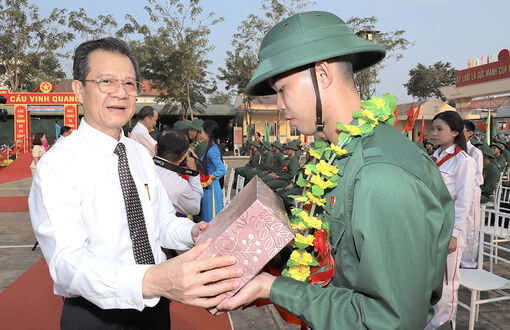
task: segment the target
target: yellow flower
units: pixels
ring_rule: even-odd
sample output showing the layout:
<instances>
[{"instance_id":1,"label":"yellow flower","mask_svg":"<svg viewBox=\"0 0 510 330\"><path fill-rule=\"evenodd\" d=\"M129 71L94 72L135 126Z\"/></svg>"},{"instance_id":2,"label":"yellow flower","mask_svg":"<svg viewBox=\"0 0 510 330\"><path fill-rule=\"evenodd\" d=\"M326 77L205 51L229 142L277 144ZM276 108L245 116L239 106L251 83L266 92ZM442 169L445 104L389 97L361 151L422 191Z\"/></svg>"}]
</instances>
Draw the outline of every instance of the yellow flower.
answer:
<instances>
[{"instance_id":1,"label":"yellow flower","mask_svg":"<svg viewBox=\"0 0 510 330\"><path fill-rule=\"evenodd\" d=\"M325 198L321 198L312 194L313 193L308 192L307 195L307 196L311 201L313 203L318 205L319 206L325 206L326 199Z\"/></svg>"},{"instance_id":2,"label":"yellow flower","mask_svg":"<svg viewBox=\"0 0 510 330\"><path fill-rule=\"evenodd\" d=\"M291 228L293 229L297 229L301 231L303 231L307 229L306 225L302 222L300 222L297 224L291 223Z\"/></svg>"},{"instance_id":3,"label":"yellow flower","mask_svg":"<svg viewBox=\"0 0 510 330\"><path fill-rule=\"evenodd\" d=\"M305 168L305 175L310 175L312 172L309 168Z\"/></svg>"},{"instance_id":4,"label":"yellow flower","mask_svg":"<svg viewBox=\"0 0 510 330\"><path fill-rule=\"evenodd\" d=\"M308 202L308 198L305 196L300 196L296 198L293 199L299 202L303 202L306 203Z\"/></svg>"},{"instance_id":5,"label":"yellow flower","mask_svg":"<svg viewBox=\"0 0 510 330\"><path fill-rule=\"evenodd\" d=\"M300 218L304 221L306 221L307 218L308 220L308 216L309 216L307 212L306 211L302 211L300 212L295 214L296 216Z\"/></svg>"},{"instance_id":6,"label":"yellow flower","mask_svg":"<svg viewBox=\"0 0 510 330\"><path fill-rule=\"evenodd\" d=\"M310 268L310 267L306 265L299 265L297 266L289 267L289 273L290 277L296 280L305 282L309 276L311 275Z\"/></svg>"},{"instance_id":7,"label":"yellow flower","mask_svg":"<svg viewBox=\"0 0 510 330\"><path fill-rule=\"evenodd\" d=\"M341 148L337 145L331 144L331 146L325 149L327 150L331 150L333 151L339 156L343 155L347 153L347 150Z\"/></svg>"},{"instance_id":8,"label":"yellow flower","mask_svg":"<svg viewBox=\"0 0 510 330\"><path fill-rule=\"evenodd\" d=\"M382 98L376 98L375 101L376 105L378 109L382 107L383 106L383 102Z\"/></svg>"},{"instance_id":9,"label":"yellow flower","mask_svg":"<svg viewBox=\"0 0 510 330\"><path fill-rule=\"evenodd\" d=\"M322 189L326 189L332 185L332 184L329 180L327 181L323 181L319 175L315 175L311 178L310 182L317 185Z\"/></svg>"},{"instance_id":10,"label":"yellow flower","mask_svg":"<svg viewBox=\"0 0 510 330\"><path fill-rule=\"evenodd\" d=\"M354 136L359 135L361 135L361 130L357 126L351 125L345 125L345 127L350 134Z\"/></svg>"},{"instance_id":11,"label":"yellow flower","mask_svg":"<svg viewBox=\"0 0 510 330\"><path fill-rule=\"evenodd\" d=\"M322 156L318 153L317 153L315 149L311 148L310 148L308 152L309 152L309 154L317 159L320 159L321 157Z\"/></svg>"},{"instance_id":12,"label":"yellow flower","mask_svg":"<svg viewBox=\"0 0 510 330\"><path fill-rule=\"evenodd\" d=\"M371 123L371 126L374 127L378 124L378 120L371 111L362 109L361 112L364 117L369 119Z\"/></svg>"},{"instance_id":13,"label":"yellow flower","mask_svg":"<svg viewBox=\"0 0 510 330\"><path fill-rule=\"evenodd\" d=\"M300 250L294 250L291 255L290 259L300 264L301 265L308 265L313 262L314 259L310 253L303 249L298 249Z\"/></svg>"},{"instance_id":14,"label":"yellow flower","mask_svg":"<svg viewBox=\"0 0 510 330\"><path fill-rule=\"evenodd\" d=\"M303 236L302 234L298 233L295 236L295 241L299 243L306 244L310 246L313 246L313 241L315 238L315 236L313 235L309 235Z\"/></svg>"},{"instance_id":15,"label":"yellow flower","mask_svg":"<svg viewBox=\"0 0 510 330\"><path fill-rule=\"evenodd\" d=\"M321 160L317 165L316 163L316 167L319 172L325 176L330 177L334 174L336 174L338 173L338 169L336 166L332 165L330 165L323 160Z\"/></svg>"}]
</instances>

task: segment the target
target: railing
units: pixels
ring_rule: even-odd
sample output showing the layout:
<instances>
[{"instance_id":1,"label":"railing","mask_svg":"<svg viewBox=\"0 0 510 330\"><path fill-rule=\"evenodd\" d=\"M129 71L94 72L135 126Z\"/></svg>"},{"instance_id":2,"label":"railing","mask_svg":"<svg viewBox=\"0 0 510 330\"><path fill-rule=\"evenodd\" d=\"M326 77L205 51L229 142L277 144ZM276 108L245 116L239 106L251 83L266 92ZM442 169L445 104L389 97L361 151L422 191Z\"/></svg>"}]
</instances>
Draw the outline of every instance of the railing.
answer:
<instances>
[{"instance_id":1,"label":"railing","mask_svg":"<svg viewBox=\"0 0 510 330\"><path fill-rule=\"evenodd\" d=\"M0 153L0 161L3 166L8 166L8 161L12 155L15 155L15 159L25 153L30 152L31 144L33 139L25 137L25 138L15 141L14 141L12 145L7 146L3 147Z\"/></svg>"}]
</instances>

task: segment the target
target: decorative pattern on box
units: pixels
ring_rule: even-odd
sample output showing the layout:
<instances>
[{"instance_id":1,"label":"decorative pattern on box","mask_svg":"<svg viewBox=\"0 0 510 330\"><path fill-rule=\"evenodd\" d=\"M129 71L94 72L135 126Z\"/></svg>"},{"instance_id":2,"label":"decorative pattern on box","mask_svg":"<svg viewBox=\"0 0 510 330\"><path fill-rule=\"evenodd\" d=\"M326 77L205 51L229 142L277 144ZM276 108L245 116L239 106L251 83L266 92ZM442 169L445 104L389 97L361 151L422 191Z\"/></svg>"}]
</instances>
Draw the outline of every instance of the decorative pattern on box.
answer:
<instances>
[{"instance_id":1,"label":"decorative pattern on box","mask_svg":"<svg viewBox=\"0 0 510 330\"><path fill-rule=\"evenodd\" d=\"M199 236L198 244L211 237L215 238L213 242L202 254L199 259L223 255L234 255L238 260L237 266L241 266L245 269L245 273L239 280L241 284L237 290L229 292L226 296L232 296L261 270L276 254L292 240L294 236L291 230L282 200L261 180L256 176L250 182L211 222L208 229Z\"/></svg>"}]
</instances>

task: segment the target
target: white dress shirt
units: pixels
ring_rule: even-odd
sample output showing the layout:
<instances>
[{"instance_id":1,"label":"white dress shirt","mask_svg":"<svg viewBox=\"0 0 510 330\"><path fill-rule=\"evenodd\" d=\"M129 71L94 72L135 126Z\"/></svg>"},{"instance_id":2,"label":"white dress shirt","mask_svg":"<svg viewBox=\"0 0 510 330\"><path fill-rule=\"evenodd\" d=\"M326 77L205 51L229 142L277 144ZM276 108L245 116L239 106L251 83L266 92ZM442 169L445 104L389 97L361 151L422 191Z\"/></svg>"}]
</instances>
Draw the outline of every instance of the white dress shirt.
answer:
<instances>
[{"instance_id":1,"label":"white dress shirt","mask_svg":"<svg viewBox=\"0 0 510 330\"><path fill-rule=\"evenodd\" d=\"M439 168L445 184L454 202L455 216L455 221L452 236L457 237L461 234L466 235L467 217L472 205L475 185L476 165L474 159L469 157L465 151L460 151L459 153L442 164ZM446 156L455 152L456 145L454 144L441 153L441 148L438 148L433 155L436 159L436 164Z\"/></svg>"},{"instance_id":2,"label":"white dress shirt","mask_svg":"<svg viewBox=\"0 0 510 330\"><path fill-rule=\"evenodd\" d=\"M476 167L476 172L475 181L476 187L480 187L484 183L483 172L483 155L480 149L479 149L472 145L470 141L468 139L467 143L467 147L468 155L470 155L475 161L477 168Z\"/></svg>"},{"instance_id":3,"label":"white dress shirt","mask_svg":"<svg viewBox=\"0 0 510 330\"><path fill-rule=\"evenodd\" d=\"M129 308L141 310L146 306L155 306L160 298L144 299L142 295L143 276L150 265L141 265L135 263L123 196L118 173L118 156L113 153L118 141L95 129L82 120L78 130L61 142L54 145L38 163L29 198L29 208L33 228L54 281L54 293L66 297L81 296L104 309L117 308ZM157 264L167 260L160 247L183 250L192 246L191 229L194 223L185 218L177 218L173 207L156 173L154 164L147 150L121 133L119 141L125 144L130 170L138 191L144 214L150 244Z\"/></svg>"},{"instance_id":4,"label":"white dress shirt","mask_svg":"<svg viewBox=\"0 0 510 330\"><path fill-rule=\"evenodd\" d=\"M203 189L200 182L200 176L198 175L194 177L192 176L189 177L189 182L184 179L176 173L172 171L156 165L156 170L165 189L176 211L183 214L196 215L200 213L201 200L203 193Z\"/></svg>"},{"instance_id":5,"label":"white dress shirt","mask_svg":"<svg viewBox=\"0 0 510 330\"><path fill-rule=\"evenodd\" d=\"M148 130L141 122L137 122L137 124L132 129L130 137L147 148L152 158L153 157L155 156L155 147L157 143L157 141L153 139L150 135Z\"/></svg>"}]
</instances>

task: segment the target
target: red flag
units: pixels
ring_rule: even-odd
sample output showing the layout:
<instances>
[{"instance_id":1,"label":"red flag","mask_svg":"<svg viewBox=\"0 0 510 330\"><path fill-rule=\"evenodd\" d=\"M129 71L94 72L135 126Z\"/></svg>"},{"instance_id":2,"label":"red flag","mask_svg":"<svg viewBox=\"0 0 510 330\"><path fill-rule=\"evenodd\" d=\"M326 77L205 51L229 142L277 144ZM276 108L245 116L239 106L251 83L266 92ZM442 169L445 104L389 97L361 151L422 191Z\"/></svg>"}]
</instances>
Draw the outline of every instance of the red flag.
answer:
<instances>
[{"instance_id":1,"label":"red flag","mask_svg":"<svg viewBox=\"0 0 510 330\"><path fill-rule=\"evenodd\" d=\"M420 110L421 106L421 104L420 104L414 116L413 121L413 126L414 128L414 124L416 120L419 115Z\"/></svg>"},{"instance_id":2,"label":"red flag","mask_svg":"<svg viewBox=\"0 0 510 330\"><path fill-rule=\"evenodd\" d=\"M505 120L503 120L501 124L501 130L504 130L505 126Z\"/></svg>"},{"instance_id":3,"label":"red flag","mask_svg":"<svg viewBox=\"0 0 510 330\"><path fill-rule=\"evenodd\" d=\"M394 113L395 117L395 121L393 126L396 127L398 120L398 114L397 107L396 105Z\"/></svg>"},{"instance_id":4,"label":"red flag","mask_svg":"<svg viewBox=\"0 0 510 330\"><path fill-rule=\"evenodd\" d=\"M479 130L483 133L485 133L487 128L487 126L486 122L482 121L483 120L478 120L477 122L477 126Z\"/></svg>"},{"instance_id":5,"label":"red flag","mask_svg":"<svg viewBox=\"0 0 510 330\"><path fill-rule=\"evenodd\" d=\"M185 117L184 115L182 120L185 121L187 120L186 115Z\"/></svg>"},{"instance_id":6,"label":"red flag","mask_svg":"<svg viewBox=\"0 0 510 330\"><path fill-rule=\"evenodd\" d=\"M414 102L407 113L407 118L404 129L407 131L413 130L412 129L414 125Z\"/></svg>"},{"instance_id":7,"label":"red flag","mask_svg":"<svg viewBox=\"0 0 510 330\"><path fill-rule=\"evenodd\" d=\"M425 125L424 116L422 116L421 132L420 135L420 142L423 143L424 137L424 127ZM419 113L419 108L418 111Z\"/></svg>"}]
</instances>

